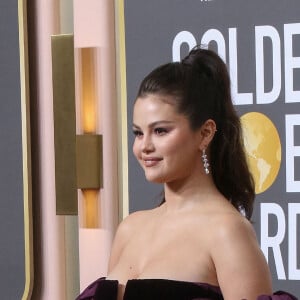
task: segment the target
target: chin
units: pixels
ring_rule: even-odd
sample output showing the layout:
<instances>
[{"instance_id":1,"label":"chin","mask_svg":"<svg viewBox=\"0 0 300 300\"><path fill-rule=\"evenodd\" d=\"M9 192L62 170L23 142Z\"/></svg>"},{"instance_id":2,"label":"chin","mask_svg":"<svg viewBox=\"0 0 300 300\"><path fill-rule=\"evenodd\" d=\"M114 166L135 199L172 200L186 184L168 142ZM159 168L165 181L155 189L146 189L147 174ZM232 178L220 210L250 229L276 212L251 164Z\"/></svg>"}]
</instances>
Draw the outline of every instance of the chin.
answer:
<instances>
[{"instance_id":1,"label":"chin","mask_svg":"<svg viewBox=\"0 0 300 300\"><path fill-rule=\"evenodd\" d=\"M161 179L153 178L147 178L146 176L146 179L148 182L160 184L166 182L162 180Z\"/></svg>"},{"instance_id":2,"label":"chin","mask_svg":"<svg viewBox=\"0 0 300 300\"><path fill-rule=\"evenodd\" d=\"M165 178L164 177L147 175L145 173L146 180L152 183L156 183L161 184L166 182Z\"/></svg>"}]
</instances>

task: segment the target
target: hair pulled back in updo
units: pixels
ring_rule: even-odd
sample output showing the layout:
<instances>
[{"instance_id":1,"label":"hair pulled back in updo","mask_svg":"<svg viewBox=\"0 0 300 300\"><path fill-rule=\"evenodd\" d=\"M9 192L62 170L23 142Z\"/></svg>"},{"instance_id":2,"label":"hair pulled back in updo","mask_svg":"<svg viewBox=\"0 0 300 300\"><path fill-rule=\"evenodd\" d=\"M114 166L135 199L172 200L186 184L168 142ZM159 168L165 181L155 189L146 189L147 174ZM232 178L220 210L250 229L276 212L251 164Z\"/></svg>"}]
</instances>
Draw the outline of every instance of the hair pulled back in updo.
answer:
<instances>
[{"instance_id":1,"label":"hair pulled back in updo","mask_svg":"<svg viewBox=\"0 0 300 300\"><path fill-rule=\"evenodd\" d=\"M244 213L249 220L252 214L255 194L254 182L246 161L242 138L242 132L239 118L232 103L230 87L230 81L226 65L220 57L213 51L201 48L197 46L180 62L168 63L157 68L144 78L140 86L138 93L137 98L143 98L150 94L156 94L172 96L173 103L178 112L185 115L188 119L192 130L196 130L201 127L206 120L211 119L215 121L217 128L215 135L209 147L211 169L214 182L219 191L231 202L236 209Z\"/></svg>"}]
</instances>

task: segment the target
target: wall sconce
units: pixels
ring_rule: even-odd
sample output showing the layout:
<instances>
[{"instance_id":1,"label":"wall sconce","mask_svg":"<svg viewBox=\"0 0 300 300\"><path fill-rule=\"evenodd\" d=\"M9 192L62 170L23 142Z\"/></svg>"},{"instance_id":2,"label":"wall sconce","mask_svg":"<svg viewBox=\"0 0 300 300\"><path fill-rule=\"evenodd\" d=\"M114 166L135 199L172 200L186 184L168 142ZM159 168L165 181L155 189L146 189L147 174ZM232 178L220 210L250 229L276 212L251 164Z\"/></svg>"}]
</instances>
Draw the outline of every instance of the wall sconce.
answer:
<instances>
[{"instance_id":1,"label":"wall sconce","mask_svg":"<svg viewBox=\"0 0 300 300\"><path fill-rule=\"evenodd\" d=\"M80 49L80 62L78 67L79 75L80 105L82 134L76 136L76 112L75 89L74 44L74 40L73 35L56 35L51 37L52 50L53 103L54 121L55 166L56 202L56 213L60 215L71 215L78 214L78 202L77 197L78 193L77 189L81 189L83 194L82 213L82 227L94 228L99 227L99 191L102 186L102 136L96 133L97 129L97 98L95 68L96 48L84 48Z\"/></svg>"}]
</instances>

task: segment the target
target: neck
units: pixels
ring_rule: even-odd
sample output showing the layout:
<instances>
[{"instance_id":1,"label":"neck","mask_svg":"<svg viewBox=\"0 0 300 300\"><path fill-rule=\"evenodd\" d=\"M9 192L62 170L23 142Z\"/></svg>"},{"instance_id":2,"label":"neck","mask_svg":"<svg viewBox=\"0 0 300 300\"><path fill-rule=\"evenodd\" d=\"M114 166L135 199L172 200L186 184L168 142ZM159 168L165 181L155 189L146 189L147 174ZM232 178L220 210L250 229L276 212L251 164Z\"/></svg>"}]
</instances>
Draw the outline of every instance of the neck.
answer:
<instances>
[{"instance_id":1,"label":"neck","mask_svg":"<svg viewBox=\"0 0 300 300\"><path fill-rule=\"evenodd\" d=\"M165 206L168 211L173 211L194 206L194 205L204 201L211 196L215 194L220 194L216 187L214 183L211 175L202 174L196 177L177 181L173 182L165 183L164 187L165 195Z\"/></svg>"}]
</instances>

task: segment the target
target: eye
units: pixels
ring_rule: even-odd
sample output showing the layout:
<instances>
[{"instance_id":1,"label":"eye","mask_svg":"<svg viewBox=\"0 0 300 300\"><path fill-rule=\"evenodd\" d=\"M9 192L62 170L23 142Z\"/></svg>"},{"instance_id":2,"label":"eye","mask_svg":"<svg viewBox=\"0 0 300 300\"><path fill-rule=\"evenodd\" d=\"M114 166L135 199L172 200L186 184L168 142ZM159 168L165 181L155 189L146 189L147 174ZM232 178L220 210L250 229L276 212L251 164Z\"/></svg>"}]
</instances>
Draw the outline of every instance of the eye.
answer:
<instances>
[{"instance_id":1,"label":"eye","mask_svg":"<svg viewBox=\"0 0 300 300\"><path fill-rule=\"evenodd\" d=\"M169 132L169 130L165 128L159 127L154 129L155 134L160 136L165 134Z\"/></svg>"},{"instance_id":2,"label":"eye","mask_svg":"<svg viewBox=\"0 0 300 300\"><path fill-rule=\"evenodd\" d=\"M133 130L133 133L135 137L139 137L143 135L142 131L138 130Z\"/></svg>"}]
</instances>

